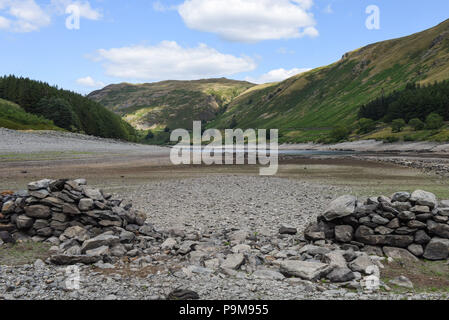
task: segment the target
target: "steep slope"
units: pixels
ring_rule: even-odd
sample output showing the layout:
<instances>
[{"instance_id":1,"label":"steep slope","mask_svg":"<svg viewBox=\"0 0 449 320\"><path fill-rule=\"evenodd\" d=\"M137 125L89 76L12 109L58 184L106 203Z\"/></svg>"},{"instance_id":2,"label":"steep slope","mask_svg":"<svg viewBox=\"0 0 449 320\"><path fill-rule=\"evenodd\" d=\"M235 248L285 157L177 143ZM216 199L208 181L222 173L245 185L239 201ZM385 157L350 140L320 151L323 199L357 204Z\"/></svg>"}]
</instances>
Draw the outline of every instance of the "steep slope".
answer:
<instances>
[{"instance_id":1,"label":"steep slope","mask_svg":"<svg viewBox=\"0 0 449 320\"><path fill-rule=\"evenodd\" d=\"M324 136L336 125L349 125L356 120L358 109L361 105L381 96L403 88L411 81L423 84L449 79L449 19L434 28L406 37L376 43L345 54L341 60L331 65L316 69L288 79L280 83L255 87L242 94L231 102L226 112L207 126L212 127L225 128L236 122L240 128L280 128L284 141L299 141L314 140Z\"/></svg>"},{"instance_id":2,"label":"steep slope","mask_svg":"<svg viewBox=\"0 0 449 320\"><path fill-rule=\"evenodd\" d=\"M28 113L51 120L60 127L73 132L79 132L101 137L135 141L137 140L137 132L127 123L118 116L101 105L79 94L51 86L46 83L25 78L12 76L0 77L0 98L13 102L19 105Z\"/></svg>"},{"instance_id":3,"label":"steep slope","mask_svg":"<svg viewBox=\"0 0 449 320\"><path fill-rule=\"evenodd\" d=\"M87 96L91 99L100 103L109 109L119 114L136 128L141 129L159 128L167 126L171 128L191 128L193 120L199 120L208 121L215 118L222 108L238 95L255 85L248 82L230 80L222 78L191 81L165 81L156 83L138 84L129 84L125 83L108 86L101 90L95 91Z\"/></svg>"},{"instance_id":4,"label":"steep slope","mask_svg":"<svg viewBox=\"0 0 449 320\"><path fill-rule=\"evenodd\" d=\"M0 127L17 130L62 130L53 124L53 122L44 118L25 112L21 107L16 104L6 100L0 99Z\"/></svg>"}]
</instances>

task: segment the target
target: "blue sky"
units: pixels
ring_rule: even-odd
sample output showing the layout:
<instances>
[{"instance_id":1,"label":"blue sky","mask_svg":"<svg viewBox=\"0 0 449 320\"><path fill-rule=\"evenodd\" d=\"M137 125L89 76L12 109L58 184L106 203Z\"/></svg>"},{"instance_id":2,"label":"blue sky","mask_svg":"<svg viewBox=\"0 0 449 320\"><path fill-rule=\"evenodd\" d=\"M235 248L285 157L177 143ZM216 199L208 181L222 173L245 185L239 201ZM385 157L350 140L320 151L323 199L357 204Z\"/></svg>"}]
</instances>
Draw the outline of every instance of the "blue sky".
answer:
<instances>
[{"instance_id":1,"label":"blue sky","mask_svg":"<svg viewBox=\"0 0 449 320\"><path fill-rule=\"evenodd\" d=\"M281 80L298 72L336 62L346 52L374 42L408 35L431 27L449 18L449 0L432 0L425 2L413 0L184 0L89 0L0 0L0 69L2 74L14 74L44 81L71 90L86 93L112 83L126 82L139 83L171 79L195 79L226 76L235 79L246 79L258 83ZM377 5L380 13L380 29L368 29L365 24L368 16L365 9L370 5ZM66 19L80 16L79 29L67 28ZM67 7L73 7L71 13L66 13Z\"/></svg>"}]
</instances>

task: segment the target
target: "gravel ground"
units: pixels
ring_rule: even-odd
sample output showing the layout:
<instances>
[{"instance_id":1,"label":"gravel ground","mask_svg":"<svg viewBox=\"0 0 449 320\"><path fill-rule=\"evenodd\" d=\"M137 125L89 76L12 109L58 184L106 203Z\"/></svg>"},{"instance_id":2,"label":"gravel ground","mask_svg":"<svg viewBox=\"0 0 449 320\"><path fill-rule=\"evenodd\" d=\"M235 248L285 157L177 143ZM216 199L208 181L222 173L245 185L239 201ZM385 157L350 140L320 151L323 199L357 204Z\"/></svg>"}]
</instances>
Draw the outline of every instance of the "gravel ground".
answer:
<instances>
[{"instance_id":1,"label":"gravel ground","mask_svg":"<svg viewBox=\"0 0 449 320\"><path fill-rule=\"evenodd\" d=\"M133 201L134 207L146 211L156 230L172 234L180 246L190 240L197 241L202 250L213 252L219 256L231 252L224 239L233 239L229 234L235 235L243 230L250 236L239 243L251 246L251 255L269 254L281 259L297 252L302 231L324 208L330 200L341 194L351 192L348 188L335 187L288 179L247 176L208 176L208 177L177 180L157 181L143 185L136 191L123 193L124 197ZM80 288L74 291L67 287L67 274L65 268L48 265L39 260L33 264L12 267L0 266L0 296L6 299L102 299L113 300L141 299L150 300L165 299L170 292L178 288L193 290L198 293L201 299L262 299L267 300L348 299L361 300L384 299L447 299L447 295L439 293L409 293L397 294L381 291L374 293L367 293L362 290L350 290L336 284L314 283L297 279L258 278L252 273L261 266L249 262L238 271L221 271L195 266L193 255L182 256L172 253L161 253L154 243L154 253L129 263L119 262L114 266L101 263L94 266L80 266ZM283 223L298 228L300 233L289 236L279 235L279 228ZM279 275L276 261L263 267ZM257 240L249 240L253 235Z\"/></svg>"},{"instance_id":2,"label":"gravel ground","mask_svg":"<svg viewBox=\"0 0 449 320\"><path fill-rule=\"evenodd\" d=\"M133 202L135 208L148 212L150 220L157 229L165 229L173 227L194 229L192 231L218 231L226 229L246 229L251 232L255 232L269 236L275 236L281 224L288 224L301 230L317 216L334 197L352 191L347 188L341 188L298 181L271 177L245 176L208 176L200 178L164 181L147 184L132 192L118 195Z\"/></svg>"},{"instance_id":3,"label":"gravel ground","mask_svg":"<svg viewBox=\"0 0 449 320\"><path fill-rule=\"evenodd\" d=\"M136 144L109 139L105 139L92 136L65 132L49 131L36 131L30 132L18 131L0 128L0 154L23 154L53 152L91 152L96 153L153 154L168 154L168 149L161 147Z\"/></svg>"}]
</instances>

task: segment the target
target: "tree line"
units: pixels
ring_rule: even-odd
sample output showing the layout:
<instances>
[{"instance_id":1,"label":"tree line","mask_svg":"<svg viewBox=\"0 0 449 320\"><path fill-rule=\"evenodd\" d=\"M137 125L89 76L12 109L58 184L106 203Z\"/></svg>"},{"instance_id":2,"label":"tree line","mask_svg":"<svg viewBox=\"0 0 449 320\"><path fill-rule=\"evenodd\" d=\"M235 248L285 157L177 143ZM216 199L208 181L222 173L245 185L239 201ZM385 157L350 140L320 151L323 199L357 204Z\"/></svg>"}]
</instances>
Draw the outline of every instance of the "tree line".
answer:
<instances>
[{"instance_id":1,"label":"tree line","mask_svg":"<svg viewBox=\"0 0 449 320\"><path fill-rule=\"evenodd\" d=\"M449 120L449 81L447 80L438 83L423 85L413 83L406 86L403 90L394 92L388 95L384 95L366 104L361 106L358 115L359 119L363 118L390 123L397 119L401 119L408 123L412 119L417 123L416 119L425 122L428 120L429 115L440 115L445 121ZM397 125L400 122L396 121Z\"/></svg>"},{"instance_id":2,"label":"tree line","mask_svg":"<svg viewBox=\"0 0 449 320\"><path fill-rule=\"evenodd\" d=\"M56 126L72 132L77 132L107 138L111 138L132 141L137 141L139 135L134 128L120 117L99 104L77 93L66 90L60 89L56 86L51 86L44 82L32 80L28 78L18 77L12 75L8 76L0 77L0 98L13 102L21 106L26 112L46 118L53 121Z\"/></svg>"}]
</instances>

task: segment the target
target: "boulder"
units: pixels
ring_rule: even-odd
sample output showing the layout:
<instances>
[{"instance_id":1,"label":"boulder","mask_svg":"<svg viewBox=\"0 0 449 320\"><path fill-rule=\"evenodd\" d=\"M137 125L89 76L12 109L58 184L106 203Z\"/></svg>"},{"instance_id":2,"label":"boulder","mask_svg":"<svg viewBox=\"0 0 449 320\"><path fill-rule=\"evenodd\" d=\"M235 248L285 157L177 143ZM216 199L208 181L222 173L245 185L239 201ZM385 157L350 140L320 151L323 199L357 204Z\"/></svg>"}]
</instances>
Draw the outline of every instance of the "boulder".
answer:
<instances>
[{"instance_id":1,"label":"boulder","mask_svg":"<svg viewBox=\"0 0 449 320\"><path fill-rule=\"evenodd\" d=\"M431 220L428 220L427 224L427 228L430 234L432 234L437 236L443 238L449 239L449 225L440 223L437 223Z\"/></svg>"},{"instance_id":2,"label":"boulder","mask_svg":"<svg viewBox=\"0 0 449 320\"><path fill-rule=\"evenodd\" d=\"M421 257L423 255L424 251L422 246L418 244L411 244L407 249L414 255L418 257Z\"/></svg>"},{"instance_id":3,"label":"boulder","mask_svg":"<svg viewBox=\"0 0 449 320\"><path fill-rule=\"evenodd\" d=\"M359 256L354 260L348 264L349 267L352 271L366 274L368 268L374 266L372 265L376 265L367 254L363 254Z\"/></svg>"},{"instance_id":4,"label":"boulder","mask_svg":"<svg viewBox=\"0 0 449 320\"><path fill-rule=\"evenodd\" d=\"M413 192L411 196L410 201L414 202L419 205L426 206L428 206L433 209L433 208L437 207L438 204L436 196L432 193L421 190L417 190Z\"/></svg>"},{"instance_id":5,"label":"boulder","mask_svg":"<svg viewBox=\"0 0 449 320\"><path fill-rule=\"evenodd\" d=\"M330 203L323 215L323 216L327 221L331 221L340 218L344 217L349 216L354 213L356 206L357 198L351 195L347 195L340 197Z\"/></svg>"},{"instance_id":6,"label":"boulder","mask_svg":"<svg viewBox=\"0 0 449 320\"><path fill-rule=\"evenodd\" d=\"M84 195L88 198L95 200L104 200L104 198L100 190L98 189L89 188L85 186L82 187L82 188Z\"/></svg>"},{"instance_id":7,"label":"boulder","mask_svg":"<svg viewBox=\"0 0 449 320\"><path fill-rule=\"evenodd\" d=\"M337 225L335 228L335 239L340 242L346 243L349 242L353 240L354 233L354 229L352 226L348 225Z\"/></svg>"},{"instance_id":8,"label":"boulder","mask_svg":"<svg viewBox=\"0 0 449 320\"><path fill-rule=\"evenodd\" d=\"M275 280L281 281L285 279L285 276L279 272L274 270L264 269L260 269L262 270L256 270L253 274L254 277L258 279Z\"/></svg>"},{"instance_id":9,"label":"boulder","mask_svg":"<svg viewBox=\"0 0 449 320\"><path fill-rule=\"evenodd\" d=\"M391 196L393 202L406 202L410 199L411 195L410 193L406 192L397 192L393 194L392 197Z\"/></svg>"},{"instance_id":10,"label":"boulder","mask_svg":"<svg viewBox=\"0 0 449 320\"><path fill-rule=\"evenodd\" d=\"M93 209L94 205L94 200L93 200L89 198L84 198L80 200L78 206L79 210L84 211L88 211L92 209Z\"/></svg>"},{"instance_id":11,"label":"boulder","mask_svg":"<svg viewBox=\"0 0 449 320\"><path fill-rule=\"evenodd\" d=\"M333 270L327 264L316 262L312 262L293 260L288 260L286 261L282 261L280 265L280 272L286 276L291 277L298 277L305 280L314 281L318 280L325 276Z\"/></svg>"},{"instance_id":12,"label":"boulder","mask_svg":"<svg viewBox=\"0 0 449 320\"><path fill-rule=\"evenodd\" d=\"M83 242L89 239L90 238L87 230L79 226L74 226L68 228L64 231L63 236L68 239L74 239L78 241Z\"/></svg>"},{"instance_id":13,"label":"boulder","mask_svg":"<svg viewBox=\"0 0 449 320\"><path fill-rule=\"evenodd\" d=\"M431 260L444 260L448 258L449 256L449 240L435 237L427 244L423 257L426 259Z\"/></svg>"},{"instance_id":14,"label":"boulder","mask_svg":"<svg viewBox=\"0 0 449 320\"><path fill-rule=\"evenodd\" d=\"M231 254L226 257L225 261L221 264L221 268L226 269L237 270L244 264L245 260L245 258L243 254L239 253L235 254Z\"/></svg>"},{"instance_id":15,"label":"boulder","mask_svg":"<svg viewBox=\"0 0 449 320\"><path fill-rule=\"evenodd\" d=\"M45 219L50 217L51 215L51 211L49 207L48 206L40 205L33 205L25 208L25 212L28 217L40 219Z\"/></svg>"},{"instance_id":16,"label":"boulder","mask_svg":"<svg viewBox=\"0 0 449 320\"><path fill-rule=\"evenodd\" d=\"M353 271L350 269L346 267L336 267L325 277L329 280L334 283L338 283L351 281L355 279L355 275Z\"/></svg>"},{"instance_id":17,"label":"boulder","mask_svg":"<svg viewBox=\"0 0 449 320\"><path fill-rule=\"evenodd\" d=\"M414 238L414 242L418 244L423 245L428 244L426 243L430 242L431 238L424 230L418 230L415 234Z\"/></svg>"},{"instance_id":18,"label":"boulder","mask_svg":"<svg viewBox=\"0 0 449 320\"><path fill-rule=\"evenodd\" d=\"M297 230L296 228L291 226L284 225L279 229L279 233L282 234L289 235L293 235L297 234Z\"/></svg>"},{"instance_id":19,"label":"boulder","mask_svg":"<svg viewBox=\"0 0 449 320\"><path fill-rule=\"evenodd\" d=\"M49 187L52 180L46 179L45 179L38 181L34 182L30 182L28 185L28 190L33 191L43 189L45 189Z\"/></svg>"},{"instance_id":20,"label":"boulder","mask_svg":"<svg viewBox=\"0 0 449 320\"><path fill-rule=\"evenodd\" d=\"M81 263L82 264L93 264L101 260L102 258L101 256L97 256L77 255L64 255L58 254L50 257L51 264L52 263L58 265L73 265Z\"/></svg>"},{"instance_id":21,"label":"boulder","mask_svg":"<svg viewBox=\"0 0 449 320\"><path fill-rule=\"evenodd\" d=\"M403 261L411 262L415 262L420 261L416 257L407 250L406 249L391 247L385 247L384 246L383 251L386 256L396 260Z\"/></svg>"},{"instance_id":22,"label":"boulder","mask_svg":"<svg viewBox=\"0 0 449 320\"><path fill-rule=\"evenodd\" d=\"M29 217L25 215L21 215L17 217L16 222L17 228L20 230L26 230L30 229L33 225L34 223L34 219Z\"/></svg>"},{"instance_id":23,"label":"boulder","mask_svg":"<svg viewBox=\"0 0 449 320\"><path fill-rule=\"evenodd\" d=\"M88 250L94 249L102 246L106 246L110 247L114 245L119 243L120 240L118 236L115 236L106 234L102 234L94 238L84 241L84 242L81 248L82 253L84 253Z\"/></svg>"},{"instance_id":24,"label":"boulder","mask_svg":"<svg viewBox=\"0 0 449 320\"><path fill-rule=\"evenodd\" d=\"M161 248L163 250L170 250L174 249L177 244L177 241L173 238L168 238L162 243Z\"/></svg>"}]
</instances>

